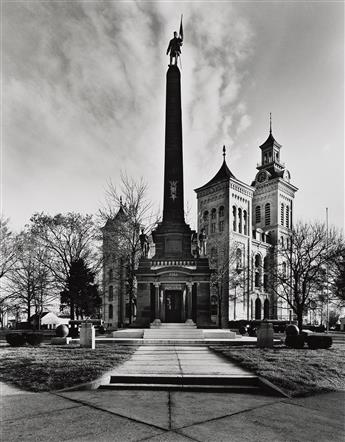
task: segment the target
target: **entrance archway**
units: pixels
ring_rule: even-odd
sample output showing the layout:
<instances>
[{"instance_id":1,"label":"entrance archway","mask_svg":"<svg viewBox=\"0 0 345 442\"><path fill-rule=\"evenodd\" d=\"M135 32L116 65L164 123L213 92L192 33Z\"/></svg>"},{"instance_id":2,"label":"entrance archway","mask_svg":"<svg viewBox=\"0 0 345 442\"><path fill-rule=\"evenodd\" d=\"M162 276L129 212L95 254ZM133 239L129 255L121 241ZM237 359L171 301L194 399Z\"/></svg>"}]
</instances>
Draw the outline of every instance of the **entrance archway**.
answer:
<instances>
[{"instance_id":1,"label":"entrance archway","mask_svg":"<svg viewBox=\"0 0 345 442\"><path fill-rule=\"evenodd\" d=\"M267 298L264 302L264 319L269 319L269 301Z\"/></svg>"},{"instance_id":2,"label":"entrance archway","mask_svg":"<svg viewBox=\"0 0 345 442\"><path fill-rule=\"evenodd\" d=\"M257 298L255 301L255 319L260 320L261 318L261 314L262 304L260 298Z\"/></svg>"},{"instance_id":3,"label":"entrance archway","mask_svg":"<svg viewBox=\"0 0 345 442\"><path fill-rule=\"evenodd\" d=\"M178 322L182 322L183 295L183 292L180 290L165 290L165 322L171 322L175 323Z\"/></svg>"}]
</instances>

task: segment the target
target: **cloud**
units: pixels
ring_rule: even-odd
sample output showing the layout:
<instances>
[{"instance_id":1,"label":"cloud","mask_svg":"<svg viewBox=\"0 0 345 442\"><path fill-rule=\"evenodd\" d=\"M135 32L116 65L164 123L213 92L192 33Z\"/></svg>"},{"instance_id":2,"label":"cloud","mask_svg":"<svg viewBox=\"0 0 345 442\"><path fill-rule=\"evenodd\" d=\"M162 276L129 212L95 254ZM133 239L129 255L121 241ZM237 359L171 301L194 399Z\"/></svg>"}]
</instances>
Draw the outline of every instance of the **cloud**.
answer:
<instances>
[{"instance_id":1,"label":"cloud","mask_svg":"<svg viewBox=\"0 0 345 442\"><path fill-rule=\"evenodd\" d=\"M90 203L90 192L93 198L109 177L117 179L124 168L131 176L145 176L153 185L153 199L160 200L162 191L155 183L163 176L165 73L168 59L165 55L168 40L179 24L179 13L173 3L107 2L44 2L6 3L3 8L4 20L3 120L5 160L5 178L9 190L6 194L6 203L15 216L22 216L15 195L20 194L31 202L27 210L35 211L39 207L53 207L52 194L61 206L56 211L64 210L64 204L71 205L71 193L78 201L77 209L83 207L88 210L96 205ZM185 34L182 62L182 80L185 157L193 163L190 170L189 185L193 185L198 169L205 170L207 160L224 144L230 145L251 121L249 115L242 115L239 121L237 105L245 76L242 64L251 54L252 32L249 25L231 3L224 9L222 4L183 3ZM91 191L81 193L86 185ZM48 183L42 190L42 182Z\"/></svg>"}]
</instances>

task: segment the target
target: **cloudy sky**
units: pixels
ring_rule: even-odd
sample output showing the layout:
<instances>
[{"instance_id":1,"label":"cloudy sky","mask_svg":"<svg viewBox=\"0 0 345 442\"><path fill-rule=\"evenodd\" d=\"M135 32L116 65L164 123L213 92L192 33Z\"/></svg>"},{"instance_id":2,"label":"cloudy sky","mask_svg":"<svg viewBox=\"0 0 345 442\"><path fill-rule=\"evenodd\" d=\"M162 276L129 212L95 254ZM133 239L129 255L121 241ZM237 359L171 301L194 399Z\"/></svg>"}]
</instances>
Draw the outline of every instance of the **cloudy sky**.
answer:
<instances>
[{"instance_id":1,"label":"cloudy sky","mask_svg":"<svg viewBox=\"0 0 345 442\"><path fill-rule=\"evenodd\" d=\"M167 2L53 1L47 2L23 1L2 1L2 212L10 218L13 228L19 230L36 210L54 213L69 211L95 213L102 204L108 180L119 183L121 170L134 177L143 177L149 184L150 198L162 208L164 145L165 77L168 61L165 52L173 31L178 30L180 14L183 13L185 37L182 58L182 81L185 199L192 209L189 221L195 227L195 199L193 189L204 184L216 173L221 164L223 143L228 147L227 162L236 177L249 184L254 177L260 153L258 147L268 137L269 111L273 116L273 135L282 146L281 156L291 173L293 183L300 189L296 197L295 219L325 219L325 208L329 207L330 222L342 228L344 221L344 2L274 2Z\"/></svg>"}]
</instances>

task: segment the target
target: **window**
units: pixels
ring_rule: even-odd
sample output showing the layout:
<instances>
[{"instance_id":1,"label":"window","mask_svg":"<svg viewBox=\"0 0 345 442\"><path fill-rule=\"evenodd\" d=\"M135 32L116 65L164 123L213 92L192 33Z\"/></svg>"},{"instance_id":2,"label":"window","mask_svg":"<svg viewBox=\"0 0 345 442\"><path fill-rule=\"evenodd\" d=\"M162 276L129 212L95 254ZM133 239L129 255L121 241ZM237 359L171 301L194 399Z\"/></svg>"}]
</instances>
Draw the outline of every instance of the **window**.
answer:
<instances>
[{"instance_id":1,"label":"window","mask_svg":"<svg viewBox=\"0 0 345 442\"><path fill-rule=\"evenodd\" d=\"M236 269L238 270L242 269L242 250L239 248L237 248L236 253Z\"/></svg>"},{"instance_id":2,"label":"window","mask_svg":"<svg viewBox=\"0 0 345 442\"><path fill-rule=\"evenodd\" d=\"M290 228L290 215L289 206L286 206L286 227L289 228Z\"/></svg>"},{"instance_id":3,"label":"window","mask_svg":"<svg viewBox=\"0 0 345 442\"><path fill-rule=\"evenodd\" d=\"M244 226L243 231L244 235L248 235L248 226L247 213L245 209L243 212L243 218Z\"/></svg>"},{"instance_id":4,"label":"window","mask_svg":"<svg viewBox=\"0 0 345 442\"><path fill-rule=\"evenodd\" d=\"M261 314L262 304L260 298L257 298L255 302L255 319L260 320L261 318Z\"/></svg>"},{"instance_id":5,"label":"window","mask_svg":"<svg viewBox=\"0 0 345 442\"><path fill-rule=\"evenodd\" d=\"M283 227L284 225L284 205L282 202L281 207L281 214L280 223Z\"/></svg>"},{"instance_id":6,"label":"window","mask_svg":"<svg viewBox=\"0 0 345 442\"><path fill-rule=\"evenodd\" d=\"M238 210L238 232L241 233L242 233L242 210L240 207Z\"/></svg>"},{"instance_id":7,"label":"window","mask_svg":"<svg viewBox=\"0 0 345 442\"><path fill-rule=\"evenodd\" d=\"M260 206L256 206L255 213L256 223L260 223L261 221L261 208Z\"/></svg>"},{"instance_id":8,"label":"window","mask_svg":"<svg viewBox=\"0 0 345 442\"><path fill-rule=\"evenodd\" d=\"M265 206L265 226L270 225L271 221L271 214L270 207L270 203L266 203Z\"/></svg>"},{"instance_id":9,"label":"window","mask_svg":"<svg viewBox=\"0 0 345 442\"><path fill-rule=\"evenodd\" d=\"M206 236L207 236L209 232L209 228L208 224L206 224L204 225L204 229Z\"/></svg>"},{"instance_id":10,"label":"window","mask_svg":"<svg viewBox=\"0 0 345 442\"><path fill-rule=\"evenodd\" d=\"M113 319L113 305L109 305L109 316L108 314L109 318L109 319Z\"/></svg>"},{"instance_id":11,"label":"window","mask_svg":"<svg viewBox=\"0 0 345 442\"><path fill-rule=\"evenodd\" d=\"M224 217L224 206L221 206L219 209L219 217Z\"/></svg>"},{"instance_id":12,"label":"window","mask_svg":"<svg viewBox=\"0 0 345 442\"><path fill-rule=\"evenodd\" d=\"M284 238L285 237L281 236L281 245L283 249L284 247Z\"/></svg>"},{"instance_id":13,"label":"window","mask_svg":"<svg viewBox=\"0 0 345 442\"><path fill-rule=\"evenodd\" d=\"M211 233L215 233L216 231L216 223L211 223Z\"/></svg>"},{"instance_id":14,"label":"window","mask_svg":"<svg viewBox=\"0 0 345 442\"><path fill-rule=\"evenodd\" d=\"M286 280L287 274L287 267L286 262L283 262L282 265L282 276L284 280Z\"/></svg>"},{"instance_id":15,"label":"window","mask_svg":"<svg viewBox=\"0 0 345 442\"><path fill-rule=\"evenodd\" d=\"M219 232L223 232L224 230L224 222L222 219L219 223Z\"/></svg>"},{"instance_id":16,"label":"window","mask_svg":"<svg viewBox=\"0 0 345 442\"><path fill-rule=\"evenodd\" d=\"M203 215L203 220L206 221L208 220L209 212L207 211L205 211Z\"/></svg>"},{"instance_id":17,"label":"window","mask_svg":"<svg viewBox=\"0 0 345 442\"><path fill-rule=\"evenodd\" d=\"M211 212L211 218L212 220L216 219L216 209L212 209Z\"/></svg>"},{"instance_id":18,"label":"window","mask_svg":"<svg viewBox=\"0 0 345 442\"><path fill-rule=\"evenodd\" d=\"M268 287L268 275L266 274L264 274L264 290L266 291Z\"/></svg>"},{"instance_id":19,"label":"window","mask_svg":"<svg viewBox=\"0 0 345 442\"><path fill-rule=\"evenodd\" d=\"M264 302L264 319L269 319L269 301L267 298Z\"/></svg>"},{"instance_id":20,"label":"window","mask_svg":"<svg viewBox=\"0 0 345 442\"><path fill-rule=\"evenodd\" d=\"M236 217L237 213L236 206L233 206L232 213L233 211L233 231L236 231L237 215Z\"/></svg>"},{"instance_id":21,"label":"window","mask_svg":"<svg viewBox=\"0 0 345 442\"><path fill-rule=\"evenodd\" d=\"M112 302L113 300L113 286L111 286L113 285L109 286L109 294L108 299L109 297L109 302Z\"/></svg>"},{"instance_id":22,"label":"window","mask_svg":"<svg viewBox=\"0 0 345 442\"><path fill-rule=\"evenodd\" d=\"M113 269L109 269L108 273L108 277L110 283L111 282L113 278Z\"/></svg>"}]
</instances>

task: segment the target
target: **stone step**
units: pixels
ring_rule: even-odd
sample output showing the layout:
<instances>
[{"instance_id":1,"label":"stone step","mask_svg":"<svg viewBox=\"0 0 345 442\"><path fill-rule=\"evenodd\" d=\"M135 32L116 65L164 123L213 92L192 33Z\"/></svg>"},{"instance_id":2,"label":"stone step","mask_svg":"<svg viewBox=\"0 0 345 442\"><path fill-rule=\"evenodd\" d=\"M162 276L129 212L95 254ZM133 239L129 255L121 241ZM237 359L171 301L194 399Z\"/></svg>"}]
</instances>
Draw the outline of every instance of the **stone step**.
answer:
<instances>
[{"instance_id":1,"label":"stone step","mask_svg":"<svg viewBox=\"0 0 345 442\"><path fill-rule=\"evenodd\" d=\"M195 329L198 327L194 324L186 323L162 323L158 325L152 324L150 324L150 328L152 329L171 328L184 328L182 329L188 328Z\"/></svg>"},{"instance_id":2,"label":"stone step","mask_svg":"<svg viewBox=\"0 0 345 442\"><path fill-rule=\"evenodd\" d=\"M180 332L175 332L173 331L169 332L159 331L155 332L151 331L144 331L144 339L203 339L204 337L202 331Z\"/></svg>"},{"instance_id":3,"label":"stone step","mask_svg":"<svg viewBox=\"0 0 345 442\"><path fill-rule=\"evenodd\" d=\"M262 390L259 386L243 385L198 385L188 385L166 384L146 384L140 383L136 384L116 383L110 383L112 384L102 385L98 389L123 390L154 390L187 391L205 391L230 392L239 393L262 394L267 394L267 391Z\"/></svg>"},{"instance_id":4,"label":"stone step","mask_svg":"<svg viewBox=\"0 0 345 442\"><path fill-rule=\"evenodd\" d=\"M144 384L185 385L235 385L258 386L258 377L254 375L241 376L215 375L211 376L207 375L185 375L181 376L173 375L155 375L151 374L147 375L142 374L140 375L135 374L133 375L128 374L124 375L117 374L119 375L111 375L110 380L110 384Z\"/></svg>"}]
</instances>

